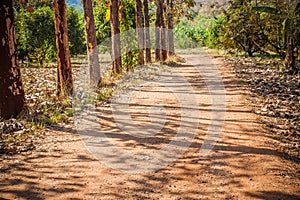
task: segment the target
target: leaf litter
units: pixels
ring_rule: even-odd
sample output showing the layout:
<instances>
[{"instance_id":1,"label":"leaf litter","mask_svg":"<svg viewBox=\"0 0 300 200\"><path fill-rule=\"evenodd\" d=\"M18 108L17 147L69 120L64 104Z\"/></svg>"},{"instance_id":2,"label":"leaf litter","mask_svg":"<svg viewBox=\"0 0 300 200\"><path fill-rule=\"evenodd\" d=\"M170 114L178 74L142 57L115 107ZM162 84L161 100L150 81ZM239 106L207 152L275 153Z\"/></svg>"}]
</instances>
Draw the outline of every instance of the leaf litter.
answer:
<instances>
[{"instance_id":1,"label":"leaf litter","mask_svg":"<svg viewBox=\"0 0 300 200\"><path fill-rule=\"evenodd\" d=\"M74 122L73 118L72 97L65 98L57 97L56 92L56 68L52 68L48 67L44 68L25 67L21 69L26 102L26 109L19 115L17 119L3 120L0 119L0 154L14 154L31 150L38 147L47 136L45 129L58 129L72 126ZM151 65L146 68L137 68L131 72L129 72L117 79L106 77L105 84L101 87L97 93L96 103L102 104L107 102L111 96L136 85L150 78L159 71L166 68L159 68L155 65ZM84 84L82 78L85 77L86 70L74 67L73 71L75 86L80 86Z\"/></svg>"},{"instance_id":2,"label":"leaf litter","mask_svg":"<svg viewBox=\"0 0 300 200\"><path fill-rule=\"evenodd\" d=\"M27 67L25 68L21 68L22 72L22 76L25 93L26 107L23 112L19 115L17 119L3 120L0 119L0 154L14 154L34 149L40 144L43 138L43 131L37 131L37 129L44 129L42 128L58 125L64 126L65 124L72 123L72 105L71 98L58 98L56 95L56 68L41 68Z\"/></svg>"},{"instance_id":3,"label":"leaf litter","mask_svg":"<svg viewBox=\"0 0 300 200\"><path fill-rule=\"evenodd\" d=\"M227 58L225 62L234 67L236 75L247 88L249 98L248 100L249 104L253 111L255 113L259 116L259 120L265 125L272 138L276 139L278 143L276 148L281 152L287 153L291 158L300 159L300 73L292 74L288 71L282 70L280 60L276 59L258 58Z\"/></svg>"}]
</instances>

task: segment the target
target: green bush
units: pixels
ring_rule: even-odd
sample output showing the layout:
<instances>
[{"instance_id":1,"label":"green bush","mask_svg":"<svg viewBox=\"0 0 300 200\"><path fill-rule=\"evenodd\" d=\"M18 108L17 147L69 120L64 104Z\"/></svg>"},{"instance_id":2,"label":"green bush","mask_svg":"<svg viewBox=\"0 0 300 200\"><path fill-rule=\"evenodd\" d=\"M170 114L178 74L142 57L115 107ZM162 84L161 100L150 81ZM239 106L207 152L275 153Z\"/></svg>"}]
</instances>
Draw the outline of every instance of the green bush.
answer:
<instances>
[{"instance_id":1,"label":"green bush","mask_svg":"<svg viewBox=\"0 0 300 200\"><path fill-rule=\"evenodd\" d=\"M84 19L83 12L80 12L73 7L68 7L67 9L67 13L68 31L69 41L70 51L71 55L75 55L84 53L86 51L85 48L85 40Z\"/></svg>"},{"instance_id":2,"label":"green bush","mask_svg":"<svg viewBox=\"0 0 300 200\"><path fill-rule=\"evenodd\" d=\"M199 15L192 20L182 19L176 26L174 30L175 40L175 47L180 48L194 48L198 46L206 46L214 48L220 47L219 42L219 28L223 25L224 21L224 16L220 16L217 18L201 15Z\"/></svg>"},{"instance_id":3,"label":"green bush","mask_svg":"<svg viewBox=\"0 0 300 200\"><path fill-rule=\"evenodd\" d=\"M52 10L48 7L44 6L44 7L35 8L32 14L24 9L21 9L16 15L16 34L20 59L38 62L42 66L45 61L53 59L55 56L55 34L54 25L53 14Z\"/></svg>"},{"instance_id":4,"label":"green bush","mask_svg":"<svg viewBox=\"0 0 300 200\"><path fill-rule=\"evenodd\" d=\"M50 7L46 6L36 7L32 13L29 12L25 9L21 8L16 14L16 24L15 22L16 30L16 35L20 60L23 61L36 62L41 66L43 66L45 62L50 61L56 58L56 49L54 20L54 16L53 12ZM85 39L84 34L84 26L82 14L72 7L68 7L67 12L68 29L70 50L72 55L83 53L85 51L84 46Z\"/></svg>"}]
</instances>

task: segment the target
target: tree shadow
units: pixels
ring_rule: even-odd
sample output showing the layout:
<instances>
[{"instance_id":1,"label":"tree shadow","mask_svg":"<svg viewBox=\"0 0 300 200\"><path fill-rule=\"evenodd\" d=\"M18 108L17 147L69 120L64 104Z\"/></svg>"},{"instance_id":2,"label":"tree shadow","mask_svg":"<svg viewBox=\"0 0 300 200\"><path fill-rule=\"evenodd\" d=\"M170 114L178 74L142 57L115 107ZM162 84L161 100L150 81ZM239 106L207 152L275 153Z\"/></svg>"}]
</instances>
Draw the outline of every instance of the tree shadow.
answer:
<instances>
[{"instance_id":1,"label":"tree shadow","mask_svg":"<svg viewBox=\"0 0 300 200\"><path fill-rule=\"evenodd\" d=\"M186 109L196 109L200 114L200 120L197 126L198 130L188 150L177 159L155 171L142 174L130 174L107 167L93 156L84 148L84 144L80 139L75 128L66 128L58 126L49 128L53 136L45 141L42 148L30 153L22 153L21 155L7 156L2 155L0 175L0 198L43 199L47 198L62 199L219 199L299 199L299 194L299 179L290 168L291 163L297 166L298 162L289 160L285 154L276 150L270 145L268 136L260 123L254 121L255 117L246 107L238 94L241 89L238 82L231 76L223 74L227 97L226 118L222 133L209 155L204 158L199 159L199 152L201 148L211 121L211 104L207 99L210 94L198 72L193 72L195 66L184 65L177 67L177 70L190 70L188 79L199 97L198 108L191 107ZM154 122L153 126L159 126L161 121L166 117L166 122L161 130L149 138L141 138L126 134L117 126L109 107L98 108L96 119L107 137L113 145L134 150L152 152L160 150L162 146L168 145L177 133L180 126L180 106L176 100L162 106L141 98L130 104L132 111L132 122L122 124L128 126L138 125L144 122L150 123L148 108L153 105L157 108L163 107L166 111L166 115L153 114ZM156 90L151 90L152 97L161 97L161 90L158 86ZM124 162L117 153L111 159L116 162ZM186 145L183 141L174 145L182 146ZM147 165L147 160L144 160L140 165ZM192 128L193 124L187 124L186 128ZM79 136L95 136L89 133ZM223 110L216 110L217 114Z\"/></svg>"}]
</instances>

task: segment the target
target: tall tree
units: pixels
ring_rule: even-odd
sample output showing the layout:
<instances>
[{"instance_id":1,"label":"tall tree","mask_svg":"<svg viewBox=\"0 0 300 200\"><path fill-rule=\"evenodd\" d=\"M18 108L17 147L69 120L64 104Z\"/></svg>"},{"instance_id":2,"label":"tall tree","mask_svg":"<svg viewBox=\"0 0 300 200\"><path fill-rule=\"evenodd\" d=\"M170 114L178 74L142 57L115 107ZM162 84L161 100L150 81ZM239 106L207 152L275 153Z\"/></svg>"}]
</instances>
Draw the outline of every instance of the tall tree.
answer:
<instances>
[{"instance_id":1,"label":"tall tree","mask_svg":"<svg viewBox=\"0 0 300 200\"><path fill-rule=\"evenodd\" d=\"M173 55L175 54L174 41L174 35L173 31L174 25L173 8L173 0L167 0L168 9L167 16L167 23L168 27L167 34L167 44L168 56Z\"/></svg>"},{"instance_id":2,"label":"tall tree","mask_svg":"<svg viewBox=\"0 0 300 200\"><path fill-rule=\"evenodd\" d=\"M149 7L148 0L144 0L144 19L145 35L145 39L146 49L145 47L146 53L146 61L147 63L151 63L151 46L150 35L150 31L149 26L150 28L149 15Z\"/></svg>"},{"instance_id":3,"label":"tall tree","mask_svg":"<svg viewBox=\"0 0 300 200\"><path fill-rule=\"evenodd\" d=\"M88 56L88 60L90 76L91 84L95 87L101 83L100 70L99 60L97 43L96 36L95 24L93 10L93 4L92 0L83 0L84 16L85 20L86 40Z\"/></svg>"},{"instance_id":4,"label":"tall tree","mask_svg":"<svg viewBox=\"0 0 300 200\"><path fill-rule=\"evenodd\" d=\"M119 0L110 0L110 22L111 28L112 44L112 48L113 72L114 74L118 74L121 73L122 67L121 49L120 34L120 30L119 11Z\"/></svg>"},{"instance_id":5,"label":"tall tree","mask_svg":"<svg viewBox=\"0 0 300 200\"><path fill-rule=\"evenodd\" d=\"M24 92L22 84L20 69L19 65L15 33L13 7L12 0L1 0L0 5L0 39L1 43L0 46L0 117L7 119L14 116L18 115L24 107L25 101Z\"/></svg>"},{"instance_id":6,"label":"tall tree","mask_svg":"<svg viewBox=\"0 0 300 200\"><path fill-rule=\"evenodd\" d=\"M142 25L143 19L142 4L141 0L135 0L136 2L136 24L137 36L137 40L139 51L139 60L138 64L141 65L145 64L144 63L144 33Z\"/></svg>"},{"instance_id":7,"label":"tall tree","mask_svg":"<svg viewBox=\"0 0 300 200\"><path fill-rule=\"evenodd\" d=\"M163 0L156 0L156 13L155 30L155 54L157 62L162 60L161 48L162 50L161 37L162 31L163 11Z\"/></svg>"},{"instance_id":8,"label":"tall tree","mask_svg":"<svg viewBox=\"0 0 300 200\"><path fill-rule=\"evenodd\" d=\"M167 52L167 39L168 39L167 37L166 22L164 15L165 12L166 14L166 6L164 6L164 0L160 0L162 1L162 7L161 22L162 20L161 29L161 48L162 60L164 61L166 60L168 55Z\"/></svg>"},{"instance_id":9,"label":"tall tree","mask_svg":"<svg viewBox=\"0 0 300 200\"><path fill-rule=\"evenodd\" d=\"M57 83L58 81L57 90L57 94L62 96L67 95L71 95L73 91L73 85L72 68L70 58L70 53L68 39L68 31L66 13L67 9L66 8L66 4L65 0L53 0L54 19L55 25L56 40L57 56Z\"/></svg>"}]
</instances>

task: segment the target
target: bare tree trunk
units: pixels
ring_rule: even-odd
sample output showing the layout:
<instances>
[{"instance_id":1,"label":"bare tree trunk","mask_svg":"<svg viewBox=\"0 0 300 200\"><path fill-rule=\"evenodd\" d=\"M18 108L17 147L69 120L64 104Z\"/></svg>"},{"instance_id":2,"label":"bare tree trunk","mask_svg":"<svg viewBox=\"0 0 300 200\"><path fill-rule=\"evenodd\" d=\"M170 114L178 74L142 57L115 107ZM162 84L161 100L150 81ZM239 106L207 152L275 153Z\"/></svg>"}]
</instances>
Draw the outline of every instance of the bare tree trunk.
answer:
<instances>
[{"instance_id":1,"label":"bare tree trunk","mask_svg":"<svg viewBox=\"0 0 300 200\"><path fill-rule=\"evenodd\" d=\"M161 49L162 56L162 60L164 61L166 60L168 55L167 52L167 38L168 40L167 36L166 25L165 20L163 16L163 14L164 13L166 13L166 8L163 7L162 10L164 12L161 14L162 27L161 32L161 41L162 51ZM164 4L164 0L162 0L162 4Z\"/></svg>"},{"instance_id":2,"label":"bare tree trunk","mask_svg":"<svg viewBox=\"0 0 300 200\"><path fill-rule=\"evenodd\" d=\"M120 74L122 69L121 49L120 34L120 24L118 16L119 14L119 0L110 0L110 23L111 27L112 43L112 47L113 73L116 74Z\"/></svg>"},{"instance_id":3,"label":"bare tree trunk","mask_svg":"<svg viewBox=\"0 0 300 200\"><path fill-rule=\"evenodd\" d=\"M136 20L137 36L137 40L139 51L139 60L138 64L140 65L144 65L144 33L142 29L143 15L142 8L142 4L141 0L136 0Z\"/></svg>"},{"instance_id":4,"label":"bare tree trunk","mask_svg":"<svg viewBox=\"0 0 300 200\"><path fill-rule=\"evenodd\" d=\"M1 0L0 5L0 39L1 43L0 48L0 104L0 117L6 119L17 116L22 110L24 108L25 102L24 92L22 83L19 63L17 49L15 32L14 21L14 16L13 9L12 0Z\"/></svg>"},{"instance_id":5,"label":"bare tree trunk","mask_svg":"<svg viewBox=\"0 0 300 200\"><path fill-rule=\"evenodd\" d=\"M168 43L168 55L170 56L175 54L174 39L174 35L173 31L174 25L173 6L173 0L167 0L167 3L169 7L168 16L168 29L167 33L168 41L167 39Z\"/></svg>"},{"instance_id":6,"label":"bare tree trunk","mask_svg":"<svg viewBox=\"0 0 300 200\"><path fill-rule=\"evenodd\" d=\"M100 66L99 62L98 49L96 37L95 22L94 23L93 5L92 0L83 0L84 15L85 21L86 42L87 46L88 61L90 76L91 85L94 87L100 86L101 82Z\"/></svg>"},{"instance_id":7,"label":"bare tree trunk","mask_svg":"<svg viewBox=\"0 0 300 200\"><path fill-rule=\"evenodd\" d=\"M73 92L73 85L72 68L70 58L70 52L68 44L68 31L66 15L66 4L65 0L53 0L54 19L55 25L56 40L57 56L57 65L58 63L57 72L57 83L58 81L57 90L57 94L62 96L67 95L71 95Z\"/></svg>"},{"instance_id":8,"label":"bare tree trunk","mask_svg":"<svg viewBox=\"0 0 300 200\"><path fill-rule=\"evenodd\" d=\"M296 72L297 71L296 64L296 58L294 54L294 45L293 36L292 34L288 36L287 41L287 45L286 56L284 62L285 67L292 72Z\"/></svg>"},{"instance_id":9,"label":"bare tree trunk","mask_svg":"<svg viewBox=\"0 0 300 200\"><path fill-rule=\"evenodd\" d=\"M162 34L161 28L162 30L163 8L163 1L161 0L156 0L156 14L155 31L155 45L156 47L155 52L157 62L162 60L161 48L162 50L161 37L162 39L161 32Z\"/></svg>"},{"instance_id":10,"label":"bare tree trunk","mask_svg":"<svg viewBox=\"0 0 300 200\"><path fill-rule=\"evenodd\" d=\"M151 48L150 35L150 31L149 26L150 28L149 17L149 11L148 0L144 0L144 18L145 30L145 34L146 50L146 61L147 63L151 63Z\"/></svg>"}]
</instances>

